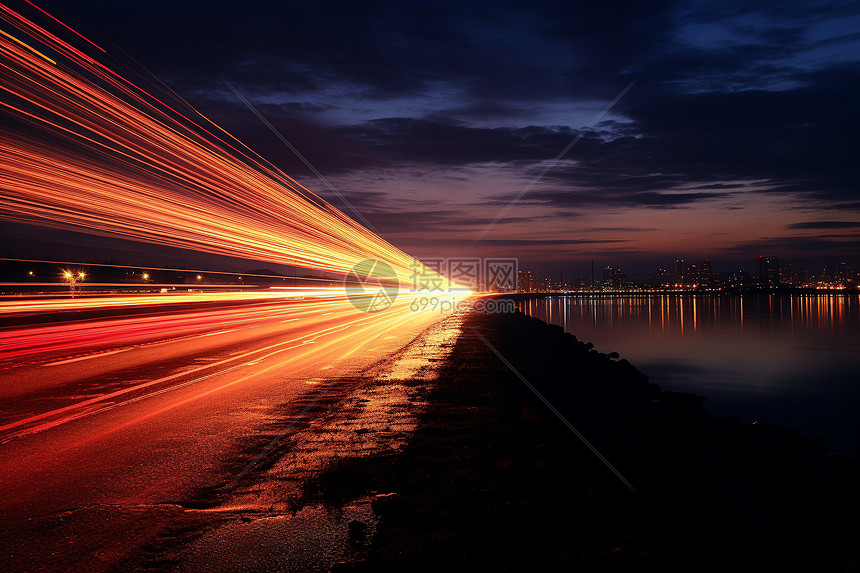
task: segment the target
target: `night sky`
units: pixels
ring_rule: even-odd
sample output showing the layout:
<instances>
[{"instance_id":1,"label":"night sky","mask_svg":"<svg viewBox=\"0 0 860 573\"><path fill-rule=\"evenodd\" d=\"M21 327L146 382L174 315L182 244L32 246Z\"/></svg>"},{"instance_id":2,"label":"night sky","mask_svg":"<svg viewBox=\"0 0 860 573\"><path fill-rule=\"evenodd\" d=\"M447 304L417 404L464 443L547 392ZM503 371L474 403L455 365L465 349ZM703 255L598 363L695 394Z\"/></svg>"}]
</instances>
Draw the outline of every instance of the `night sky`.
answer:
<instances>
[{"instance_id":1,"label":"night sky","mask_svg":"<svg viewBox=\"0 0 860 573\"><path fill-rule=\"evenodd\" d=\"M250 101L387 240L417 257L486 256L518 257L521 268L586 275L589 263L617 265L643 276L679 257L712 259L715 270L751 269L756 255L773 255L813 270L845 260L860 267L860 194L856 139L860 130L860 3L854 2L469 2L202 2L109 0L39 3L92 36L95 29L170 85L189 102L318 194L352 214L228 88L225 79ZM105 241L14 225L15 255L46 257L54 244L75 242L92 258ZM469 243L633 80L637 84L473 247ZM146 249L115 249L107 254L137 265ZM179 263L175 253L164 262Z\"/></svg>"}]
</instances>

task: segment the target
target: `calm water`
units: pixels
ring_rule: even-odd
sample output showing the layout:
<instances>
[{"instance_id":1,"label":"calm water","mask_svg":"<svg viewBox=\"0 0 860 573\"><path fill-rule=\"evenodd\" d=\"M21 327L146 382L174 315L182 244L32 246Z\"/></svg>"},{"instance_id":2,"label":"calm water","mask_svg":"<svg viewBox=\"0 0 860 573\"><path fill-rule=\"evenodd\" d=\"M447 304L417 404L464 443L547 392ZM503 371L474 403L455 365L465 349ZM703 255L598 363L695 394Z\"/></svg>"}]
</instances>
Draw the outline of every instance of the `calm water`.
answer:
<instances>
[{"instance_id":1,"label":"calm water","mask_svg":"<svg viewBox=\"0 0 860 573\"><path fill-rule=\"evenodd\" d=\"M561 326L584 341L591 341L600 352L616 351L664 389L692 392L705 396L707 410L719 416L737 416L747 423L758 420L797 428L804 436L824 438L829 449L860 459L860 295L756 295L750 296L684 295L561 297L523 301L518 306L523 312Z\"/></svg>"}]
</instances>

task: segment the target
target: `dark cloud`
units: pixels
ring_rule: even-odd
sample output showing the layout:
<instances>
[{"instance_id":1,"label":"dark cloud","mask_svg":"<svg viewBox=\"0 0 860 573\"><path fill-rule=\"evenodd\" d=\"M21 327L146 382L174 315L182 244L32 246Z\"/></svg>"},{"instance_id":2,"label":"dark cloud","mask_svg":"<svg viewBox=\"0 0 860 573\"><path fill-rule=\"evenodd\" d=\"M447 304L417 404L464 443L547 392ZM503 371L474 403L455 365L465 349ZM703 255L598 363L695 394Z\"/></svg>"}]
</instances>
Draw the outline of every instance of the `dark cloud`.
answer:
<instances>
[{"instance_id":1,"label":"dark cloud","mask_svg":"<svg viewBox=\"0 0 860 573\"><path fill-rule=\"evenodd\" d=\"M583 229L584 232L650 232L659 231L659 229L655 228L627 227L598 227L594 228Z\"/></svg>"},{"instance_id":2,"label":"dark cloud","mask_svg":"<svg viewBox=\"0 0 860 573\"><path fill-rule=\"evenodd\" d=\"M521 128L490 128L472 127L456 119L436 117L432 118L392 118L380 119L338 129L338 133L349 139L362 143L390 160L410 163L419 162L453 165L466 165L476 163L506 163L526 161L539 161L551 159L575 137L575 133L568 127L560 128L532 126Z\"/></svg>"},{"instance_id":3,"label":"dark cloud","mask_svg":"<svg viewBox=\"0 0 860 573\"><path fill-rule=\"evenodd\" d=\"M609 101L634 75L641 81L616 107L630 122L603 124L600 132L581 140L568 156L580 162L575 182L599 189L609 175L624 170L624 177L612 177L610 187L659 192L698 181L701 190L730 189L736 179L753 178L769 182L774 191L830 201L855 199L857 175L851 137L860 125L860 67L838 59L812 67L788 64L789 59L840 35L815 38L806 33L811 25L843 17L848 9L839 3L787 2L776 8L771 3L636 2L574 3L560 1L472 3L383 1L356 3L143 2L84 0L67 4L157 71L197 94L204 107L220 110L220 120L241 125L248 119L218 79L228 77L323 172L377 168L399 162L453 165L549 161L576 136L579 125L515 127L535 107L562 102L572 109L585 100ZM399 102L402 97L417 99L409 114L348 121L349 108L361 109L363 101ZM305 171L286 152L247 129L241 131L268 156L299 174ZM312 119L333 107L345 108L338 128ZM454 106L421 109L421 103L441 96ZM476 119L496 122L495 128L470 125ZM572 180L570 174L550 173L550 180Z\"/></svg>"},{"instance_id":4,"label":"dark cloud","mask_svg":"<svg viewBox=\"0 0 860 573\"><path fill-rule=\"evenodd\" d=\"M548 246L571 245L603 244L610 243L625 243L631 241L624 239L548 239L544 240L540 239L482 239L476 243L482 245L512 247L533 246Z\"/></svg>"},{"instance_id":5,"label":"dark cloud","mask_svg":"<svg viewBox=\"0 0 860 573\"><path fill-rule=\"evenodd\" d=\"M573 239L528 239L510 238L508 239L482 239L475 244L479 247L502 247L516 249L526 249L530 247L541 248L537 250L542 252L544 247L553 246L557 247L572 246L605 245L610 245L618 243L629 243L629 240L613 238L607 239L598 238L594 239L577 238ZM433 241L434 245L442 247L462 247L464 243L463 239L455 237L442 237ZM412 244L422 244L418 241Z\"/></svg>"},{"instance_id":6,"label":"dark cloud","mask_svg":"<svg viewBox=\"0 0 860 573\"><path fill-rule=\"evenodd\" d=\"M371 211L364 213L367 219L381 234L414 232L425 233L430 232L449 233L456 231L471 231L475 233L491 222L491 218L471 217L458 211L449 210L439 211L417 210L405 208L394 211ZM538 218L532 217L506 217L501 219L496 223L502 225L509 224L534 222Z\"/></svg>"},{"instance_id":7,"label":"dark cloud","mask_svg":"<svg viewBox=\"0 0 860 573\"><path fill-rule=\"evenodd\" d=\"M598 193L593 190L585 191L535 191L524 196L519 202L523 204L541 205L564 208L577 207L584 207L597 205L615 207L677 208L705 200L724 197L726 194L714 193L663 193L635 191L631 192L608 188ZM515 199L517 195L506 195L495 197L493 204L500 205L506 205Z\"/></svg>"},{"instance_id":8,"label":"dark cloud","mask_svg":"<svg viewBox=\"0 0 860 573\"><path fill-rule=\"evenodd\" d=\"M650 143L646 147L656 171L682 172L686 178L696 180L748 178L771 181L782 192L802 193L828 200L856 198L858 169L851 150L852 132L860 126L860 114L852 103L860 99L860 66L847 65L795 76L802 86L778 91L752 90L729 92L641 94L622 103L626 114L632 117Z\"/></svg>"},{"instance_id":9,"label":"dark cloud","mask_svg":"<svg viewBox=\"0 0 860 573\"><path fill-rule=\"evenodd\" d=\"M746 187L746 185L738 183L733 184L721 183L714 183L710 184L705 184L695 186L699 189L711 190L718 189L742 189Z\"/></svg>"},{"instance_id":10,"label":"dark cloud","mask_svg":"<svg viewBox=\"0 0 860 573\"><path fill-rule=\"evenodd\" d=\"M779 92L757 90L700 94L632 92L624 110L634 121L621 132L608 130L588 134L566 155L570 162L560 164L544 176L548 184L592 189L597 195L624 188L633 193L655 192L632 197L630 203L648 205L672 203L672 199L659 192L695 188L700 191L741 189L747 185L737 180L756 181L763 193L796 195L810 201L847 201L858 197L856 182L860 176L852 151L852 131L860 126L860 114L852 102L860 100L860 67L849 66L801 76L809 85ZM521 128L471 126L452 117L379 119L337 129L340 136L364 146L368 153L391 162L416 162L455 165L497 162L537 176L543 164L557 154L578 135L569 127L534 126ZM707 193L681 195L674 200L710 198Z\"/></svg>"},{"instance_id":11,"label":"dark cloud","mask_svg":"<svg viewBox=\"0 0 860 573\"><path fill-rule=\"evenodd\" d=\"M804 236L799 237L790 235L761 237L754 242L736 245L722 250L728 253L748 253L763 250L776 255L788 257L804 257L809 258L813 255L835 260L845 256L854 257L860 256L860 234L850 235L826 235Z\"/></svg>"},{"instance_id":12,"label":"dark cloud","mask_svg":"<svg viewBox=\"0 0 860 573\"><path fill-rule=\"evenodd\" d=\"M860 228L860 222L834 221L813 221L809 222L800 222L787 225L787 229L847 229Z\"/></svg>"}]
</instances>

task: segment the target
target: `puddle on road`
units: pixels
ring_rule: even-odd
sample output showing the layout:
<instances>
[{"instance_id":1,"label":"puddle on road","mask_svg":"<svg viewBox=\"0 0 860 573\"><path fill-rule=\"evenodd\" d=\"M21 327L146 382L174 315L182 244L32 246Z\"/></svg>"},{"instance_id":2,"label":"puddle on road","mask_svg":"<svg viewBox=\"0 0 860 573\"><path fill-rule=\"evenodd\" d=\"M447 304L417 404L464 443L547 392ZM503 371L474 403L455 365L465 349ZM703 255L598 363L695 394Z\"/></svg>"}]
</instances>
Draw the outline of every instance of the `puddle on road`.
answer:
<instances>
[{"instance_id":1,"label":"puddle on road","mask_svg":"<svg viewBox=\"0 0 860 573\"><path fill-rule=\"evenodd\" d=\"M346 378L333 384L325 376L308 382L317 384L306 395L284 406L287 413L264 430L271 440L285 433L277 448L281 455L270 467L246 483L240 483L222 503L205 511L220 514L229 522L193 538L169 557L181 564L176 571L288 571L327 570L332 563L353 557L357 548L349 535L349 522L356 520L369 541L375 528L375 517L370 508L370 498L362 498L335 509L302 504L303 484L339 459L399 452L404 447L426 405L426 397L460 333L461 316L447 317L427 330L393 357L355 377Z\"/></svg>"},{"instance_id":2,"label":"puddle on road","mask_svg":"<svg viewBox=\"0 0 860 573\"><path fill-rule=\"evenodd\" d=\"M360 548L373 533L375 526L369 500L360 500L336 509L315 506L305 507L293 515L281 515L262 518L247 522L233 522L205 535L186 550L179 565L171 570L181 573L208 573L222 571L241 571L247 573L278 571L284 572L301 571L328 571L331 565ZM368 529L363 539L350 536L347 524L352 521L368 524Z\"/></svg>"}]
</instances>

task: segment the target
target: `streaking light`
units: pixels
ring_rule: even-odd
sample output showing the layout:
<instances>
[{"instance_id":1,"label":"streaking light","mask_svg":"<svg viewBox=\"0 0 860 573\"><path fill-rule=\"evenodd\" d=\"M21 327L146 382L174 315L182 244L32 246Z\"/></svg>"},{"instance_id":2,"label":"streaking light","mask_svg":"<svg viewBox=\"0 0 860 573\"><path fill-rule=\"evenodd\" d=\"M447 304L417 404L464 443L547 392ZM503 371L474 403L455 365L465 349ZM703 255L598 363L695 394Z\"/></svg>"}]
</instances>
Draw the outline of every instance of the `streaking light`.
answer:
<instances>
[{"instance_id":1,"label":"streaking light","mask_svg":"<svg viewBox=\"0 0 860 573\"><path fill-rule=\"evenodd\" d=\"M231 144L200 124L210 121L191 108L184 114L82 51L72 44L82 39L104 52L101 48L38 7L39 15L50 18L45 27L0 4L0 18L56 57L56 61L6 32L0 38L0 68L4 77L0 107L3 111L4 166L0 178L4 193L0 207L0 218L218 254L344 274L364 259L377 258L389 263L401 285L410 285L417 272L425 277L438 274L374 234L252 152L234 138ZM47 29L58 24L76 35L65 41ZM216 126L229 139L229 133Z\"/></svg>"}]
</instances>

